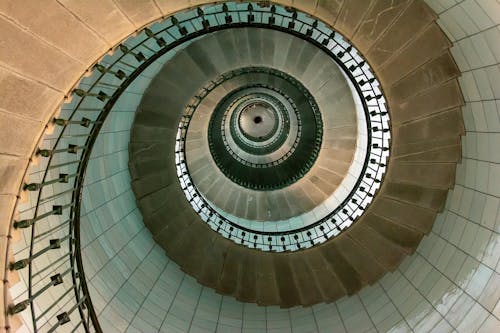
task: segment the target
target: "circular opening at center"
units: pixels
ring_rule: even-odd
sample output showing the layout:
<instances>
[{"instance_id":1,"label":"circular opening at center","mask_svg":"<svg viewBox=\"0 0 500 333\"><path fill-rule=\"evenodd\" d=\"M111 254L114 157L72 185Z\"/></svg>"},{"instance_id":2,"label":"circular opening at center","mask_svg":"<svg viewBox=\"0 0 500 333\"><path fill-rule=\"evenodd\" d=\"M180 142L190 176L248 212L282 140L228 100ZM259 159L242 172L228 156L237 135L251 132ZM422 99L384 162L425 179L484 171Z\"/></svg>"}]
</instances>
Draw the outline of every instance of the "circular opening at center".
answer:
<instances>
[{"instance_id":1,"label":"circular opening at center","mask_svg":"<svg viewBox=\"0 0 500 333\"><path fill-rule=\"evenodd\" d=\"M239 116L239 127L242 133L250 140L256 140L273 135L274 131L279 120L273 106L266 102L258 100L260 101L253 101L244 106Z\"/></svg>"}]
</instances>

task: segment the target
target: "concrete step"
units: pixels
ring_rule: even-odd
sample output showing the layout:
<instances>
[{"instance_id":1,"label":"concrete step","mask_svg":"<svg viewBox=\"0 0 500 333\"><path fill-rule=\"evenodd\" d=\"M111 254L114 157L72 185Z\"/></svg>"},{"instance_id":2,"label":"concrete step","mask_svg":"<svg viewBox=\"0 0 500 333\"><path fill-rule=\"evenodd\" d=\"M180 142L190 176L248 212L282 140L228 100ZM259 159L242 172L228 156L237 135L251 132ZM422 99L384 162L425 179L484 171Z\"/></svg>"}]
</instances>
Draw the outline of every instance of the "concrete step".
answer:
<instances>
[{"instance_id":1,"label":"concrete step","mask_svg":"<svg viewBox=\"0 0 500 333\"><path fill-rule=\"evenodd\" d=\"M391 104L391 119L394 124L396 124L424 118L433 114L441 112L445 110L454 109L464 104L464 102L460 87L456 79L453 79L440 85L431 87L423 91L416 95L409 97L402 101Z\"/></svg>"},{"instance_id":2,"label":"concrete step","mask_svg":"<svg viewBox=\"0 0 500 333\"><path fill-rule=\"evenodd\" d=\"M456 163L461 160L462 148L459 142L451 145L447 146L438 147L434 149L422 152L413 153L405 154L401 154L395 158L395 160L407 162L411 162L418 163L422 162L445 163Z\"/></svg>"},{"instance_id":3,"label":"concrete step","mask_svg":"<svg viewBox=\"0 0 500 333\"><path fill-rule=\"evenodd\" d=\"M348 263L351 268L355 271L357 276L359 276L359 283L363 286L372 284L380 278L386 271L382 265L378 261L371 251L361 245L350 237L345 236L339 238L335 245L342 256ZM345 274L350 271L347 270Z\"/></svg>"},{"instance_id":4,"label":"concrete step","mask_svg":"<svg viewBox=\"0 0 500 333\"><path fill-rule=\"evenodd\" d=\"M272 253L263 253L257 254L258 258L256 288L257 304L260 305L279 305L282 303L281 300L278 286L277 284L276 267L274 263L274 259Z\"/></svg>"},{"instance_id":5,"label":"concrete step","mask_svg":"<svg viewBox=\"0 0 500 333\"><path fill-rule=\"evenodd\" d=\"M302 255L307 266L306 269L310 272L315 284L320 292L322 300L331 300L338 299L345 295L346 291L338 278L322 256L318 251L303 251Z\"/></svg>"},{"instance_id":6,"label":"concrete step","mask_svg":"<svg viewBox=\"0 0 500 333\"><path fill-rule=\"evenodd\" d=\"M342 285L347 295L351 295L360 290L363 285L363 280L359 272L356 271L347 258L342 255L344 251L340 245L337 244L340 237L333 242L326 243L318 248L318 250L327 263L329 268L333 271Z\"/></svg>"},{"instance_id":7,"label":"concrete step","mask_svg":"<svg viewBox=\"0 0 500 333\"><path fill-rule=\"evenodd\" d=\"M384 86L390 86L396 82L404 78L424 64L439 56L447 49L451 48L451 43L443 33L437 24L433 23L421 34L417 36L406 46L402 49L398 56L385 63L380 69L379 76Z\"/></svg>"},{"instance_id":8,"label":"concrete step","mask_svg":"<svg viewBox=\"0 0 500 333\"><path fill-rule=\"evenodd\" d=\"M445 189L432 189L424 187L420 185L405 184L399 183L394 183L390 181L386 181L380 192L382 194L386 197L396 200L405 202L425 208L432 209L436 211L441 211L444 207L448 191Z\"/></svg>"},{"instance_id":9,"label":"concrete step","mask_svg":"<svg viewBox=\"0 0 500 333\"><path fill-rule=\"evenodd\" d=\"M292 277L297 287L297 292L299 296L300 303L297 303L303 306L310 306L316 303L322 297L321 292L317 285L313 275L309 269L305 257L301 256L292 256L290 260L292 271Z\"/></svg>"},{"instance_id":10,"label":"concrete step","mask_svg":"<svg viewBox=\"0 0 500 333\"><path fill-rule=\"evenodd\" d=\"M177 181L177 176L173 169L174 168L165 168L165 172L157 172L149 174L143 175L139 178L132 180L133 188L136 198L140 199L149 194L159 191L159 190L168 186ZM157 170L156 168L152 170Z\"/></svg>"},{"instance_id":11,"label":"concrete step","mask_svg":"<svg viewBox=\"0 0 500 333\"><path fill-rule=\"evenodd\" d=\"M386 238L366 223L357 223L352 226L348 236L360 247L363 248L357 253L363 253L363 257L370 257L376 261L381 271L374 271L383 275L387 270L392 271L397 268L397 267L407 254L404 248L400 247L398 243L394 243L391 239ZM366 219L371 218L368 215Z\"/></svg>"},{"instance_id":12,"label":"concrete step","mask_svg":"<svg viewBox=\"0 0 500 333\"><path fill-rule=\"evenodd\" d=\"M240 270L238 274L238 282L236 288L236 298L242 301L255 303L257 300L257 293L256 286L258 273L257 271L259 259L259 256L256 255L257 250L250 250L248 248L240 258L241 261Z\"/></svg>"},{"instance_id":13,"label":"concrete step","mask_svg":"<svg viewBox=\"0 0 500 333\"><path fill-rule=\"evenodd\" d=\"M301 304L300 296L299 293L300 287L295 281L292 277L294 273L293 269L291 266L290 257L285 254L281 254L274 257L274 264L276 268L277 285L280 297L281 302L280 306L286 308L292 307Z\"/></svg>"},{"instance_id":14,"label":"concrete step","mask_svg":"<svg viewBox=\"0 0 500 333\"><path fill-rule=\"evenodd\" d=\"M420 152L434 149L441 146L439 141L448 143L448 139L454 139L456 144L460 144L460 137L464 132L464 127L460 109L452 109L437 114L433 114L421 119L402 124L398 124L394 125L392 130L394 139L394 157L408 151L411 146L412 153ZM416 150L417 144L421 147L427 145L429 149L421 150ZM449 144L444 145L448 146Z\"/></svg>"},{"instance_id":15,"label":"concrete step","mask_svg":"<svg viewBox=\"0 0 500 333\"><path fill-rule=\"evenodd\" d=\"M204 257L205 259L201 267L199 267L198 281L202 284L211 288L217 289L222 270L223 270L224 264L225 259L228 253L228 246L232 245L229 240L227 240L221 237L215 237L212 246L207 248Z\"/></svg>"},{"instance_id":16,"label":"concrete step","mask_svg":"<svg viewBox=\"0 0 500 333\"><path fill-rule=\"evenodd\" d=\"M352 39L352 37L358 29L364 18L373 6L377 1L375 0L353 0L349 1L344 1L336 21L335 24L335 28L346 37L349 39Z\"/></svg>"},{"instance_id":17,"label":"concrete step","mask_svg":"<svg viewBox=\"0 0 500 333\"><path fill-rule=\"evenodd\" d=\"M435 12L423 1L413 1L407 6L403 2L400 8L393 8L392 17L397 17L391 22L383 17L377 17L378 22L383 28L384 22L388 27L371 46L368 52L365 52L366 58L369 59L371 65L376 68L392 58L398 56L398 52L437 18ZM406 6L402 13L399 12L403 6Z\"/></svg>"},{"instance_id":18,"label":"concrete step","mask_svg":"<svg viewBox=\"0 0 500 333\"><path fill-rule=\"evenodd\" d=\"M239 278L240 267L242 263L240 259L245 250L244 248L237 246L230 246L229 249L226 253L216 289L216 291L222 294L229 295L235 295L237 291Z\"/></svg>"},{"instance_id":19,"label":"concrete step","mask_svg":"<svg viewBox=\"0 0 500 333\"><path fill-rule=\"evenodd\" d=\"M373 4L367 11L352 38L353 43L361 50L365 51L370 50L373 45L377 42L392 25L398 22L397 20L408 7L411 4L412 0L389 1L387 0L375 0Z\"/></svg>"},{"instance_id":20,"label":"concrete step","mask_svg":"<svg viewBox=\"0 0 500 333\"><path fill-rule=\"evenodd\" d=\"M404 250L407 254L411 254L415 251L423 236L423 233L407 227L401 224L396 224L389 220L374 214L368 213L366 220L366 224L369 226L379 234Z\"/></svg>"},{"instance_id":21,"label":"concrete step","mask_svg":"<svg viewBox=\"0 0 500 333\"><path fill-rule=\"evenodd\" d=\"M456 167L456 163L423 163L401 162L395 160L391 162L391 168L386 175L386 179L395 183L399 183L422 186L434 189L449 189L453 186L455 181Z\"/></svg>"},{"instance_id":22,"label":"concrete step","mask_svg":"<svg viewBox=\"0 0 500 333\"><path fill-rule=\"evenodd\" d=\"M375 201L370 207L369 212L384 218L394 223L414 230L424 234L429 233L432 228L436 214L435 210L428 209L382 196L378 196Z\"/></svg>"},{"instance_id":23,"label":"concrete step","mask_svg":"<svg viewBox=\"0 0 500 333\"><path fill-rule=\"evenodd\" d=\"M393 84L387 91L387 97L389 97L393 103L403 103L410 98L416 95L418 95L432 88L439 88L445 83L460 76L460 72L452 56L448 50L445 50L441 55L424 64L410 74ZM461 100L460 95L457 95L459 101Z\"/></svg>"}]
</instances>

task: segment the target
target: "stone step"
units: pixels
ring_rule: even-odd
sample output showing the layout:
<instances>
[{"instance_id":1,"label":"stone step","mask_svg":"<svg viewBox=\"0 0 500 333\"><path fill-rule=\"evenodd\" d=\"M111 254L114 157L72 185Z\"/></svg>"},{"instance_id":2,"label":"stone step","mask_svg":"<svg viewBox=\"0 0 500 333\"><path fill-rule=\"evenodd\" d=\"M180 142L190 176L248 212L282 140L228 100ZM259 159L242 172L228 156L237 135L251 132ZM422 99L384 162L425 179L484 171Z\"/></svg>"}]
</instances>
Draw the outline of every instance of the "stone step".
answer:
<instances>
[{"instance_id":1,"label":"stone step","mask_svg":"<svg viewBox=\"0 0 500 333\"><path fill-rule=\"evenodd\" d=\"M392 271L397 268L398 264L402 261L407 254L404 248L400 247L398 243L396 243L380 234L377 230L373 228L366 223L357 223L351 226L348 236L360 247L364 250L357 253L364 253L363 257L370 257L378 263L380 271L374 271L383 274L388 270ZM367 221L371 216L366 216Z\"/></svg>"},{"instance_id":2,"label":"stone step","mask_svg":"<svg viewBox=\"0 0 500 333\"><path fill-rule=\"evenodd\" d=\"M379 74L381 81L384 86L390 86L410 74L421 66L435 58L439 57L445 50L451 48L451 43L443 33L437 24L433 23L421 34L417 36L406 46L402 49L398 56L385 63L380 69Z\"/></svg>"},{"instance_id":3,"label":"stone step","mask_svg":"<svg viewBox=\"0 0 500 333\"><path fill-rule=\"evenodd\" d=\"M165 124L158 122L156 126L146 125L136 122L132 128L131 133L131 137L134 138L134 142L161 143L166 143L166 137L175 137L177 130L177 126L173 127L170 122Z\"/></svg>"},{"instance_id":4,"label":"stone step","mask_svg":"<svg viewBox=\"0 0 500 333\"><path fill-rule=\"evenodd\" d=\"M307 269L310 273L320 293L323 300L327 301L339 299L346 294L346 291L338 278L322 256L315 250L311 250L307 251L303 251L301 255L302 255L307 266Z\"/></svg>"},{"instance_id":5,"label":"stone step","mask_svg":"<svg viewBox=\"0 0 500 333\"><path fill-rule=\"evenodd\" d=\"M421 92L417 95L412 96L401 102L396 102L391 105L391 120L393 124L398 124L424 118L433 114L452 109L456 109L464 104L460 87L457 80L451 80L440 85L435 86Z\"/></svg>"},{"instance_id":6,"label":"stone step","mask_svg":"<svg viewBox=\"0 0 500 333\"><path fill-rule=\"evenodd\" d=\"M397 20L413 1L411 0L390 1L386 0L375 0L373 4L368 10L364 16L359 26L351 39L356 46L364 53L371 49L378 39L382 37L387 30L394 24L398 22Z\"/></svg>"},{"instance_id":7,"label":"stone step","mask_svg":"<svg viewBox=\"0 0 500 333\"><path fill-rule=\"evenodd\" d=\"M202 284L211 288L216 289L219 284L219 280L224 266L224 262L227 255L230 251L226 248L231 245L230 242L232 242L221 237L215 237L212 246L207 248L204 257L205 259L201 267L199 267L198 281Z\"/></svg>"},{"instance_id":8,"label":"stone step","mask_svg":"<svg viewBox=\"0 0 500 333\"><path fill-rule=\"evenodd\" d=\"M335 242L335 246L340 254L348 263L352 270L356 271L356 276L359 276L359 282L361 286L373 284L376 281L385 273L385 269L378 261L371 251L361 245L349 235L342 236L337 240ZM351 269L347 270L342 274L347 274Z\"/></svg>"},{"instance_id":9,"label":"stone step","mask_svg":"<svg viewBox=\"0 0 500 333\"><path fill-rule=\"evenodd\" d=\"M362 22L364 18L373 6L378 0L351 0L349 1L344 1L336 21L335 24L335 28L346 37L350 40L355 33Z\"/></svg>"},{"instance_id":10,"label":"stone step","mask_svg":"<svg viewBox=\"0 0 500 333\"><path fill-rule=\"evenodd\" d=\"M289 256L285 254L280 254L275 256L274 261L275 268L276 270L277 286L280 297L281 302L280 306L286 308L292 307L301 304L299 292L300 286L296 283L292 277L294 273L290 260Z\"/></svg>"},{"instance_id":11,"label":"stone step","mask_svg":"<svg viewBox=\"0 0 500 333\"><path fill-rule=\"evenodd\" d=\"M236 288L236 298L244 302L250 302L255 303L257 300L257 292L256 288L257 276L258 275L257 271L259 259L259 256L256 256L257 250L246 249L243 254L240 258L241 262L240 269L238 275L238 282Z\"/></svg>"},{"instance_id":12,"label":"stone step","mask_svg":"<svg viewBox=\"0 0 500 333\"><path fill-rule=\"evenodd\" d=\"M144 215L143 217L146 225L153 235L155 239L162 239L162 244L164 236L168 237L172 236L170 232L171 229L178 225L179 228L183 228L189 225L194 220L192 208L187 206L179 199L178 205L173 207L163 206L159 209L149 216ZM186 201L183 197L180 198Z\"/></svg>"},{"instance_id":13,"label":"stone step","mask_svg":"<svg viewBox=\"0 0 500 333\"><path fill-rule=\"evenodd\" d=\"M428 209L411 204L396 200L380 195L375 200L369 208L369 210L364 214L372 213L388 220L395 224L410 228L421 233L425 234L429 233L432 228L436 214L435 210Z\"/></svg>"},{"instance_id":14,"label":"stone step","mask_svg":"<svg viewBox=\"0 0 500 333\"><path fill-rule=\"evenodd\" d=\"M438 147L450 145L448 139L456 139L450 141L456 144L460 144L460 137L464 132L464 125L462 119L460 109L452 109L447 111L436 114L430 115L424 118L407 123L394 125L392 130L394 141L393 156L398 156L409 151L413 153L432 150ZM428 147L428 149L421 149L424 147ZM440 144L441 141L446 144Z\"/></svg>"},{"instance_id":15,"label":"stone step","mask_svg":"<svg viewBox=\"0 0 500 333\"><path fill-rule=\"evenodd\" d=\"M395 183L387 180L379 193L384 196L392 199L409 203L425 208L432 209L436 211L441 211L444 207L448 191L445 189L434 189L428 188L418 185Z\"/></svg>"},{"instance_id":16,"label":"stone step","mask_svg":"<svg viewBox=\"0 0 500 333\"><path fill-rule=\"evenodd\" d=\"M206 224L198 220L196 223L192 223L187 229L187 233L191 236L187 243L184 243L184 246L178 248L182 252L182 270L198 279L199 277L200 269L204 262L204 257L207 252L213 246L214 240L217 236L216 232L212 232Z\"/></svg>"},{"instance_id":17,"label":"stone step","mask_svg":"<svg viewBox=\"0 0 500 333\"><path fill-rule=\"evenodd\" d=\"M423 163L401 162L394 160L391 163L391 168L386 175L386 179L395 183L399 183L422 186L434 189L448 189L454 186L456 170L456 163Z\"/></svg>"},{"instance_id":18,"label":"stone step","mask_svg":"<svg viewBox=\"0 0 500 333\"><path fill-rule=\"evenodd\" d=\"M178 181L177 178L177 174L175 173L175 169L165 167L164 172L157 172L143 175L139 178L132 180L133 186L133 190L137 198L141 198L151 193L157 192L161 189L173 184ZM157 170L156 168L152 170Z\"/></svg>"},{"instance_id":19,"label":"stone step","mask_svg":"<svg viewBox=\"0 0 500 333\"><path fill-rule=\"evenodd\" d=\"M187 237L187 233L185 236L182 235L187 231L189 226L193 223L197 223L198 216L194 215L192 211L182 210L184 211L171 212L167 219L163 220L161 225L148 225L148 228L152 231L153 237L157 243L161 245L165 250L170 258L177 262L178 257L174 258L170 255L179 247L175 244L182 239L182 237Z\"/></svg>"},{"instance_id":20,"label":"stone step","mask_svg":"<svg viewBox=\"0 0 500 333\"><path fill-rule=\"evenodd\" d=\"M424 64L408 75L395 83L387 89L386 97L390 98L392 103L401 104L403 103L412 97L423 93L430 89L443 87L444 84L460 76L460 72L449 50L445 50L441 55ZM461 94L457 94L457 100L462 101Z\"/></svg>"},{"instance_id":21,"label":"stone step","mask_svg":"<svg viewBox=\"0 0 500 333\"><path fill-rule=\"evenodd\" d=\"M257 267L257 277L256 286L257 304L260 305L278 305L282 304L277 283L276 270L272 253L262 253L257 255L259 259Z\"/></svg>"},{"instance_id":22,"label":"stone step","mask_svg":"<svg viewBox=\"0 0 500 333\"><path fill-rule=\"evenodd\" d=\"M196 213L193 210L189 216L187 211L182 215L177 215L173 217L171 222L158 234L158 237L162 236L163 238L168 233L166 237L168 240L168 245L164 245L165 250L169 258L177 262L183 263L187 262L187 258L193 259L192 254L188 249L196 244L201 245L206 243L202 240L198 240L200 234L192 233L201 229L195 226L200 224L200 220ZM178 219L183 218L184 220L181 224L174 220ZM186 269L184 264L180 264L182 270ZM175 225L177 227L171 227Z\"/></svg>"},{"instance_id":23,"label":"stone step","mask_svg":"<svg viewBox=\"0 0 500 333\"><path fill-rule=\"evenodd\" d=\"M423 30L437 18L435 12L423 1L413 1L406 7L402 13L398 15L400 8L394 10L393 17L397 17L391 22L383 17L377 17L378 23L383 26L384 22L388 27L371 46L368 52L364 52L366 57L375 69L390 59L398 56L398 52L416 36L420 34ZM406 4L402 4L404 7Z\"/></svg>"},{"instance_id":24,"label":"stone step","mask_svg":"<svg viewBox=\"0 0 500 333\"><path fill-rule=\"evenodd\" d=\"M176 184L170 184L156 191L147 194L137 200L137 203L142 212L143 216L150 216L156 212L161 206L167 209L178 209L180 199L187 201L183 198L175 198L179 193Z\"/></svg>"},{"instance_id":25,"label":"stone step","mask_svg":"<svg viewBox=\"0 0 500 333\"><path fill-rule=\"evenodd\" d=\"M401 154L393 159L396 160L406 162L410 162L419 163L423 162L436 163L456 163L461 160L462 148L459 142L448 146L444 146L422 152L413 153L405 154Z\"/></svg>"},{"instance_id":26,"label":"stone step","mask_svg":"<svg viewBox=\"0 0 500 333\"><path fill-rule=\"evenodd\" d=\"M294 281L297 288L297 292L299 296L300 301L297 305L299 304L303 306L310 306L318 302L319 299L321 299L321 291L318 287L314 278L310 271L305 258L302 256L292 256L290 260L292 271L291 277Z\"/></svg>"},{"instance_id":27,"label":"stone step","mask_svg":"<svg viewBox=\"0 0 500 333\"><path fill-rule=\"evenodd\" d=\"M396 224L389 220L374 214L368 213L365 223L382 236L401 248L408 254L412 254L415 250L423 237L423 233L407 227L401 224Z\"/></svg>"},{"instance_id":28,"label":"stone step","mask_svg":"<svg viewBox=\"0 0 500 333\"><path fill-rule=\"evenodd\" d=\"M343 256L343 249L337 245L338 238L333 242L326 243L318 248L318 254L322 255L330 268L338 278L343 287L347 295L351 295L360 290L363 285L362 277L350 263L348 259Z\"/></svg>"},{"instance_id":29,"label":"stone step","mask_svg":"<svg viewBox=\"0 0 500 333\"><path fill-rule=\"evenodd\" d=\"M239 278L240 267L242 264L240 259L243 254L245 250L244 248L230 244L224 258L224 262L221 270L218 283L216 289L216 291L222 294L227 295L235 295L237 291L237 285Z\"/></svg>"}]
</instances>

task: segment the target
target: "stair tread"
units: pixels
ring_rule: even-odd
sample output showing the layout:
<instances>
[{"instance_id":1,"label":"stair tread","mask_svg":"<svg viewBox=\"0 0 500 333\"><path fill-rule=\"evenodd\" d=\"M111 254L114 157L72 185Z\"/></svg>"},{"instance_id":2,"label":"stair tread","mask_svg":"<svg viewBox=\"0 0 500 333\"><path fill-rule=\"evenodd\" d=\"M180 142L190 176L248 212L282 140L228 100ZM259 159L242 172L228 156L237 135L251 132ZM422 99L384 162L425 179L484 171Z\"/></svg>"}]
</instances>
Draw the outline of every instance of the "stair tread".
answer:
<instances>
[{"instance_id":1,"label":"stair tread","mask_svg":"<svg viewBox=\"0 0 500 333\"><path fill-rule=\"evenodd\" d=\"M383 0L376 0L367 12L352 39L355 44L362 50L369 50L372 46L383 34L386 30L399 17L412 1L413 0L401 0L396 2Z\"/></svg>"},{"instance_id":2,"label":"stair tread","mask_svg":"<svg viewBox=\"0 0 500 333\"><path fill-rule=\"evenodd\" d=\"M300 304L300 297L298 293L299 288L291 277L293 276L293 273L291 265L289 256L280 254L274 257L274 264L276 268L277 289L278 287L281 302L280 306L287 308L295 306Z\"/></svg>"},{"instance_id":3,"label":"stair tread","mask_svg":"<svg viewBox=\"0 0 500 333\"><path fill-rule=\"evenodd\" d=\"M370 212L389 220L394 223L402 225L406 227L412 228L422 233L427 234L431 229L435 218L436 212L432 211L432 210L420 207L410 204L398 201L382 196L378 196L375 201L370 207Z\"/></svg>"},{"instance_id":4,"label":"stair tread","mask_svg":"<svg viewBox=\"0 0 500 333\"><path fill-rule=\"evenodd\" d=\"M386 270L384 268L375 257L372 252L361 246L350 237L340 237L336 243L336 246L341 254L349 264L352 269L356 272L360 280L361 286L372 284L385 274Z\"/></svg>"},{"instance_id":5,"label":"stair tread","mask_svg":"<svg viewBox=\"0 0 500 333\"><path fill-rule=\"evenodd\" d=\"M402 248L409 254L414 252L423 237L422 233L412 228L407 227L401 224L396 224L391 221L381 217L374 214L369 214L366 219L365 223L385 238L390 239L393 243L397 244Z\"/></svg>"},{"instance_id":6,"label":"stair tread","mask_svg":"<svg viewBox=\"0 0 500 333\"><path fill-rule=\"evenodd\" d=\"M275 269L272 256L268 253L263 253L259 255L257 280L256 284L257 296L257 303L260 305L279 305L281 301L277 284L276 275Z\"/></svg>"},{"instance_id":7,"label":"stair tread","mask_svg":"<svg viewBox=\"0 0 500 333\"><path fill-rule=\"evenodd\" d=\"M397 101L391 105L391 119L394 124L420 119L445 110L454 109L464 104L463 98L459 84L457 80L450 80L440 85L434 86L427 89L398 103Z\"/></svg>"},{"instance_id":8,"label":"stair tread","mask_svg":"<svg viewBox=\"0 0 500 333\"><path fill-rule=\"evenodd\" d=\"M459 143L451 145L442 147L438 147L432 150L421 152L406 154L401 154L393 158L396 160L404 162L411 162L418 163L422 162L447 163L457 163L461 158L462 151L462 147Z\"/></svg>"},{"instance_id":9,"label":"stair tread","mask_svg":"<svg viewBox=\"0 0 500 333\"><path fill-rule=\"evenodd\" d=\"M234 246L233 244L229 244L226 252L218 283L216 288L217 292L227 295L235 295L237 290L238 276L240 269L241 263L240 259L242 255L242 248L238 246Z\"/></svg>"},{"instance_id":10,"label":"stair tread","mask_svg":"<svg viewBox=\"0 0 500 333\"><path fill-rule=\"evenodd\" d=\"M219 283L220 275L222 271L229 241L220 237L215 237L212 246L208 248L204 256L205 259L198 275L198 279L202 284L212 288L216 289Z\"/></svg>"},{"instance_id":11,"label":"stair tread","mask_svg":"<svg viewBox=\"0 0 500 333\"><path fill-rule=\"evenodd\" d=\"M336 241L326 244L318 249L319 251L325 259L325 260L338 278L341 283L343 287L346 291L347 295L351 295L355 293L361 289L362 285L362 279L358 272L350 265L349 261L345 259L342 255L342 249L336 246Z\"/></svg>"},{"instance_id":12,"label":"stair tread","mask_svg":"<svg viewBox=\"0 0 500 333\"><path fill-rule=\"evenodd\" d=\"M394 270L407 254L404 248L400 247L398 243L394 243L391 239L384 237L373 228L366 223L357 223L351 227L348 237L355 241L358 247L362 247L365 250L361 251L366 255L369 255L376 260L381 267L381 271L383 275L386 270ZM366 219L368 219L372 216L367 216Z\"/></svg>"},{"instance_id":13,"label":"stair tread","mask_svg":"<svg viewBox=\"0 0 500 333\"><path fill-rule=\"evenodd\" d=\"M456 163L422 163L402 162L395 160L391 161L391 166L386 175L386 179L395 183L400 183L418 185L434 189L448 189L452 187L455 181L456 167Z\"/></svg>"},{"instance_id":14,"label":"stair tread","mask_svg":"<svg viewBox=\"0 0 500 333\"><path fill-rule=\"evenodd\" d=\"M385 86L389 86L402 79L427 62L437 57L443 53L443 50L450 48L451 43L443 33L437 24L434 23L429 25L427 29L422 34L418 36L409 44L402 49L398 57L392 59L384 64L379 73L379 76Z\"/></svg>"},{"instance_id":15,"label":"stair tread","mask_svg":"<svg viewBox=\"0 0 500 333\"><path fill-rule=\"evenodd\" d=\"M443 208L448 192L446 189L433 189L424 187L420 185L397 183L392 182L388 180L384 184L384 186L379 193L379 195L383 195L389 198L410 203L419 206L439 211Z\"/></svg>"},{"instance_id":16,"label":"stair tread","mask_svg":"<svg viewBox=\"0 0 500 333\"><path fill-rule=\"evenodd\" d=\"M317 286L325 302L337 300L346 294L345 290L339 279L331 269L323 257L317 251L307 251L303 253L305 262L314 279Z\"/></svg>"},{"instance_id":17,"label":"stair tread","mask_svg":"<svg viewBox=\"0 0 500 333\"><path fill-rule=\"evenodd\" d=\"M355 33L358 27L362 23L364 17L375 2L377 0L350 0L348 1L344 1L339 14L335 23L335 28L345 36L349 39L351 39L353 34Z\"/></svg>"},{"instance_id":18,"label":"stair tread","mask_svg":"<svg viewBox=\"0 0 500 333\"><path fill-rule=\"evenodd\" d=\"M418 69L392 85L387 91L387 95L393 103L400 103L432 87L438 86L438 87L450 80L460 76L460 72L449 50L445 50L441 55L422 65Z\"/></svg>"},{"instance_id":19,"label":"stair tread","mask_svg":"<svg viewBox=\"0 0 500 333\"><path fill-rule=\"evenodd\" d=\"M372 45L370 49L366 54L367 59L369 59L371 64L375 67L382 64L397 53L400 49L428 26L432 22L436 19L436 15L432 9L423 1L413 1L395 20L390 26Z\"/></svg>"},{"instance_id":20,"label":"stair tread","mask_svg":"<svg viewBox=\"0 0 500 333\"><path fill-rule=\"evenodd\" d=\"M242 263L240 266L240 270L238 274L238 281L236 291L236 298L242 301L249 302L257 302L256 283L257 279L258 257L256 254L256 251L245 251L243 257L240 259Z\"/></svg>"},{"instance_id":21,"label":"stair tread","mask_svg":"<svg viewBox=\"0 0 500 333\"><path fill-rule=\"evenodd\" d=\"M293 256L290 261L292 275L291 275L297 287L300 301L300 304L304 306L310 306L318 302L321 298L321 292L317 286L313 276L303 256Z\"/></svg>"}]
</instances>

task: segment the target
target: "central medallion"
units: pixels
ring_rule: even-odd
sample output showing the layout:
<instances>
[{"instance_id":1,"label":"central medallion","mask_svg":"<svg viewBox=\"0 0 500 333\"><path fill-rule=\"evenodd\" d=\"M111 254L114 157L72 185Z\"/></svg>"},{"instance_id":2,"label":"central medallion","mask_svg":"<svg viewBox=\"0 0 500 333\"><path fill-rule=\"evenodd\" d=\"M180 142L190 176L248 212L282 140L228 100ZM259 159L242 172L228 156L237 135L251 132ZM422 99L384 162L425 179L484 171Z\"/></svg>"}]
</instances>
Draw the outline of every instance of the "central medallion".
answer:
<instances>
[{"instance_id":1,"label":"central medallion","mask_svg":"<svg viewBox=\"0 0 500 333\"><path fill-rule=\"evenodd\" d=\"M301 179L312 168L321 148L323 129L323 125L319 109L314 99L307 89L293 77L275 69L253 67L225 74L221 86L234 86L238 83L246 82L230 92L214 107L208 126L208 141L211 154L219 170L229 179L239 185L253 190L268 191L287 187ZM198 118L195 111L191 123L204 122L204 118ZM210 95L218 93L216 87ZM274 85L268 85L271 80Z\"/></svg>"},{"instance_id":2,"label":"central medallion","mask_svg":"<svg viewBox=\"0 0 500 333\"><path fill-rule=\"evenodd\" d=\"M263 141L272 136L274 130L277 125L278 119L276 110L268 103L261 101L251 102L246 106L243 109L239 116L238 123L241 130L248 139L258 141Z\"/></svg>"}]
</instances>

